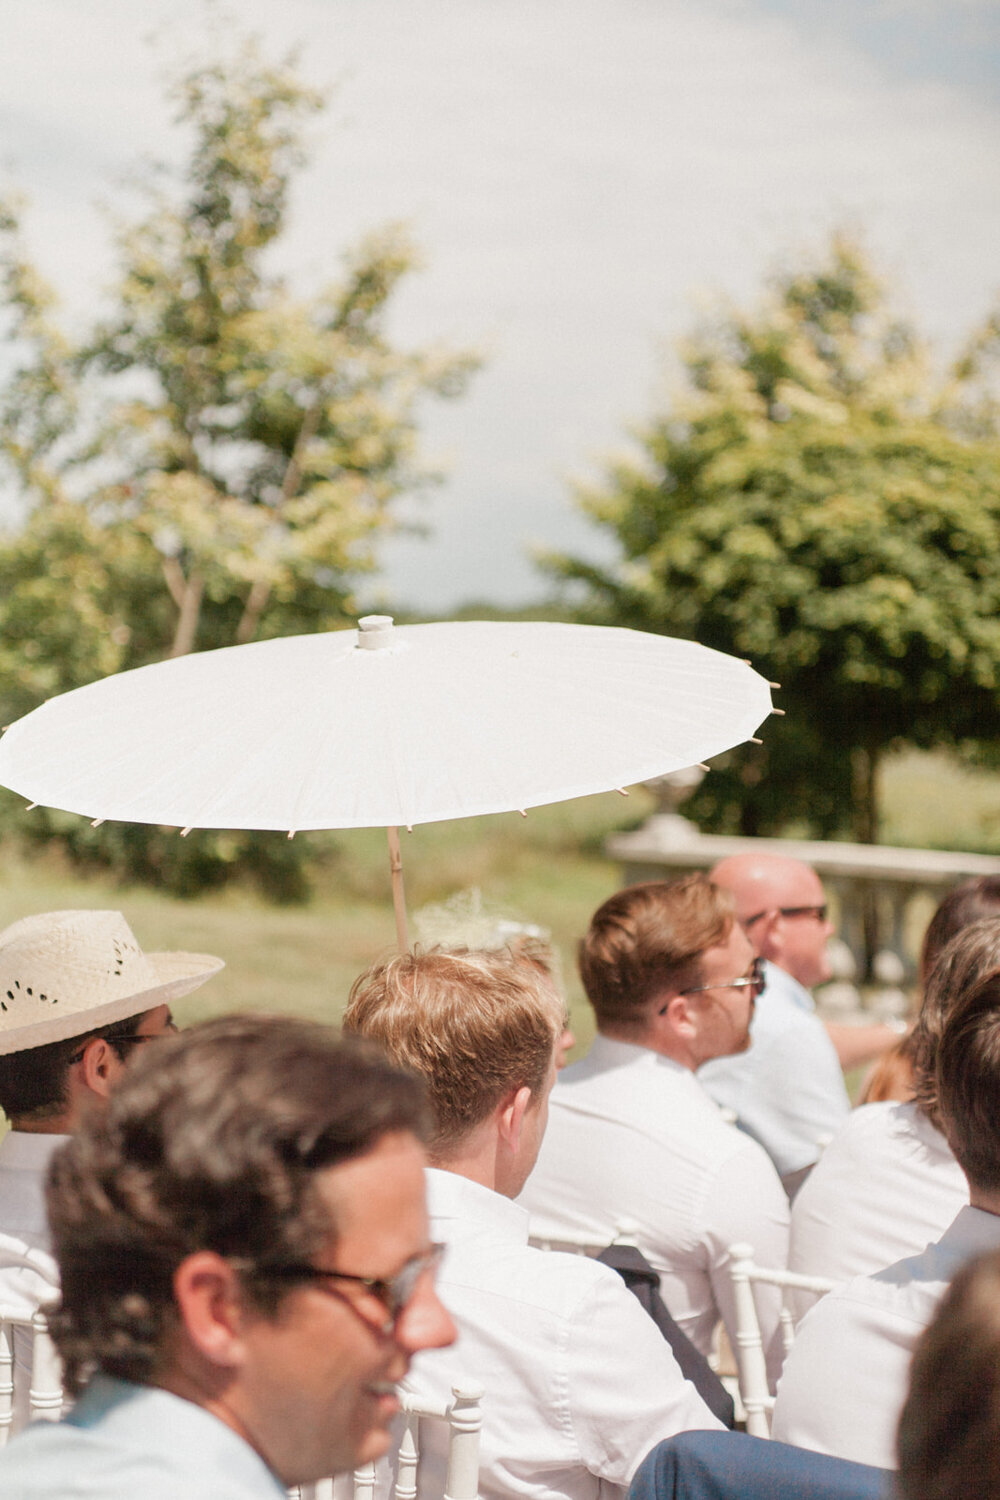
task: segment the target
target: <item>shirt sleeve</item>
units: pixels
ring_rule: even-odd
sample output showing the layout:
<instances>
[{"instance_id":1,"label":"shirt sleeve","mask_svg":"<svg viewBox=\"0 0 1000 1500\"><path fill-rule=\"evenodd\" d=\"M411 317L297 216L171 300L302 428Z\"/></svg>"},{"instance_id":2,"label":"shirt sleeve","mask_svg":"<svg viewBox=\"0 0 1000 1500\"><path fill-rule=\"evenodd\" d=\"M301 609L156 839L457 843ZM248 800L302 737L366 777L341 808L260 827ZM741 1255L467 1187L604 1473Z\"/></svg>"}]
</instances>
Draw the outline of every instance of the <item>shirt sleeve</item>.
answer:
<instances>
[{"instance_id":1,"label":"shirt sleeve","mask_svg":"<svg viewBox=\"0 0 1000 1500\"><path fill-rule=\"evenodd\" d=\"M566 1356L568 1403L575 1440L584 1465L600 1479L622 1486L628 1485L642 1459L660 1440L689 1429L724 1430L689 1380L684 1378L669 1346L655 1324L614 1271L608 1270L583 1298L571 1322Z\"/></svg>"},{"instance_id":2,"label":"shirt sleeve","mask_svg":"<svg viewBox=\"0 0 1000 1500\"><path fill-rule=\"evenodd\" d=\"M716 1173L707 1190L703 1213L702 1236L708 1257L708 1271L716 1304L734 1350L736 1346L736 1315L729 1268L729 1247L736 1243L750 1243L758 1264L783 1270L787 1266L789 1231L789 1207L787 1197L773 1166L764 1151L755 1142L749 1141L731 1156ZM754 1288L770 1386L774 1388L783 1361L783 1346L780 1322L781 1294L777 1288L761 1285Z\"/></svg>"}]
</instances>

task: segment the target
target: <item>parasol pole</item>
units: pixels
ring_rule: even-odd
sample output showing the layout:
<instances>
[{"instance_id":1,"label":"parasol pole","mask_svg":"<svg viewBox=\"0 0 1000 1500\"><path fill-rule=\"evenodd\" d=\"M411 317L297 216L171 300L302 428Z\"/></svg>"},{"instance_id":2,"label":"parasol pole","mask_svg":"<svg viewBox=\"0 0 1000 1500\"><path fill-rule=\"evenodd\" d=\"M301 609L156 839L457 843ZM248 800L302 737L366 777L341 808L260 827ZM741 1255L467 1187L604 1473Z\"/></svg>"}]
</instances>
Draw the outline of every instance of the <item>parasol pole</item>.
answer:
<instances>
[{"instance_id":1,"label":"parasol pole","mask_svg":"<svg viewBox=\"0 0 1000 1500\"><path fill-rule=\"evenodd\" d=\"M396 929L397 943L401 953L407 952L409 947L399 831L398 826L389 826L387 832L390 860L391 878Z\"/></svg>"}]
</instances>

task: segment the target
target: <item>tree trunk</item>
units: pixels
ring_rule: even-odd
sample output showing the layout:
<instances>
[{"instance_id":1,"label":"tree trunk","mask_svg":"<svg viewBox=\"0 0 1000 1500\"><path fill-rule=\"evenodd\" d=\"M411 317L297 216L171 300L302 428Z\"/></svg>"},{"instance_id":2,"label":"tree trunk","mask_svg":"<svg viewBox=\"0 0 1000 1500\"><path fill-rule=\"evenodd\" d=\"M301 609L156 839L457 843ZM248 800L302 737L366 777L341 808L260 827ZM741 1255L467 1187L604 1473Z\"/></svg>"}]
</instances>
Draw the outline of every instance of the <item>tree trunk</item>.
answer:
<instances>
[{"instance_id":1,"label":"tree trunk","mask_svg":"<svg viewBox=\"0 0 1000 1500\"><path fill-rule=\"evenodd\" d=\"M879 753L871 746L856 747L851 753L852 785L852 829L855 842L871 844L878 842L879 823L878 792ZM876 890L873 884L865 881L861 891L861 908L864 950L864 971L860 977L865 981L871 980L874 959L879 949L879 916Z\"/></svg>"},{"instance_id":2,"label":"tree trunk","mask_svg":"<svg viewBox=\"0 0 1000 1500\"><path fill-rule=\"evenodd\" d=\"M175 658L191 652L195 643L200 615L200 610L204 589L204 577L197 571L192 571L185 580L179 599L179 613L174 637L169 656Z\"/></svg>"},{"instance_id":3,"label":"tree trunk","mask_svg":"<svg viewBox=\"0 0 1000 1500\"><path fill-rule=\"evenodd\" d=\"M252 585L238 625L235 639L237 644L246 644L252 640L262 614L268 602L270 594L270 584L257 579Z\"/></svg>"},{"instance_id":4,"label":"tree trunk","mask_svg":"<svg viewBox=\"0 0 1000 1500\"><path fill-rule=\"evenodd\" d=\"M878 775L879 767L879 752L869 746L855 747L851 754L852 776L852 802L851 819L854 841L860 843L877 843L879 839Z\"/></svg>"},{"instance_id":5,"label":"tree trunk","mask_svg":"<svg viewBox=\"0 0 1000 1500\"><path fill-rule=\"evenodd\" d=\"M301 461L306 447L318 430L323 408L322 400L317 398L316 402L306 411L284 474L280 502L275 514L279 516L286 503L297 493L301 480ZM237 628L236 644L246 644L252 640L262 615L269 601L271 590L271 584L257 579L252 585Z\"/></svg>"}]
</instances>

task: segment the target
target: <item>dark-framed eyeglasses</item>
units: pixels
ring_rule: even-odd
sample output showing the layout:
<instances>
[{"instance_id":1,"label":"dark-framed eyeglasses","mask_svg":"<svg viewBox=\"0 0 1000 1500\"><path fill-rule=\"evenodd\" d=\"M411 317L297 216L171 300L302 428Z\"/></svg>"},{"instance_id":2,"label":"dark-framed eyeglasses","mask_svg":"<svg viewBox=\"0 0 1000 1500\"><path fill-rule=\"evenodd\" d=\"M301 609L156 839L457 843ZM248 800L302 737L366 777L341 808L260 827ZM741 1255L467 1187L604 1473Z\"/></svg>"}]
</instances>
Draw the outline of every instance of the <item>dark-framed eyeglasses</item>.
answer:
<instances>
[{"instance_id":1,"label":"dark-framed eyeglasses","mask_svg":"<svg viewBox=\"0 0 1000 1500\"><path fill-rule=\"evenodd\" d=\"M761 911L743 920L742 925L745 930L773 912L783 917L792 918L806 916L814 918L821 923L826 923L828 907L824 904L790 907L769 908Z\"/></svg>"},{"instance_id":2,"label":"dark-framed eyeglasses","mask_svg":"<svg viewBox=\"0 0 1000 1500\"><path fill-rule=\"evenodd\" d=\"M694 994L719 989L729 989L752 988L755 996L761 993L765 987L766 981L765 973L762 959L758 957L753 960L749 974L732 980L693 987L680 993L686 995Z\"/></svg>"},{"instance_id":3,"label":"dark-framed eyeglasses","mask_svg":"<svg viewBox=\"0 0 1000 1500\"><path fill-rule=\"evenodd\" d=\"M432 1243L428 1249L413 1256L392 1276L380 1278L317 1267L305 1262L295 1262L253 1268L255 1274L265 1279L296 1281L321 1280L334 1295L340 1295L338 1288L330 1283L340 1281L360 1285L384 1307L387 1317L382 1327L383 1333L391 1330L415 1294L419 1282L424 1275L434 1276L446 1248L443 1243ZM361 1310L353 1300L345 1297L344 1301L360 1314Z\"/></svg>"}]
</instances>

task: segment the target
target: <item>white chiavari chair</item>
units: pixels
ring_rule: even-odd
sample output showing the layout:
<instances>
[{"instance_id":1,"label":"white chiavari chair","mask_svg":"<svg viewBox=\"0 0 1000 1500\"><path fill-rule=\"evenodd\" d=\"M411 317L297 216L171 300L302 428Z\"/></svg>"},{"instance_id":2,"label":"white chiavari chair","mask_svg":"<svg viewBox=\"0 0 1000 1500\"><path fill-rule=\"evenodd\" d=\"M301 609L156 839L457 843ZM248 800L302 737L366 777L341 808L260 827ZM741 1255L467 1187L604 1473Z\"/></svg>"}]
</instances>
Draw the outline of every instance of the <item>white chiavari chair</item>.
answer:
<instances>
[{"instance_id":1,"label":"white chiavari chair","mask_svg":"<svg viewBox=\"0 0 1000 1500\"><path fill-rule=\"evenodd\" d=\"M61 1363L50 1336L44 1314L38 1311L31 1317L11 1315L0 1309L0 1447L30 1422L36 1420L58 1421L66 1404L62 1383Z\"/></svg>"},{"instance_id":2,"label":"white chiavari chair","mask_svg":"<svg viewBox=\"0 0 1000 1500\"><path fill-rule=\"evenodd\" d=\"M399 1392L402 1409L402 1432L392 1465L394 1472L389 1492L389 1500L417 1500L422 1424L427 1421L445 1423L448 1429L447 1468L441 1500L478 1500L480 1438L482 1423L482 1386L467 1381L452 1387L452 1400L439 1406L403 1389ZM290 1490L290 1500L332 1500L345 1494L343 1486L329 1479ZM377 1481L376 1464L368 1463L355 1470L352 1477L352 1500L375 1500Z\"/></svg>"},{"instance_id":3,"label":"white chiavari chair","mask_svg":"<svg viewBox=\"0 0 1000 1500\"><path fill-rule=\"evenodd\" d=\"M756 1264L752 1245L737 1242L729 1248L729 1273L733 1291L736 1325L736 1346L734 1352L737 1363L739 1394L745 1416L746 1430L751 1436L770 1438L770 1417L775 1401L769 1390L763 1342L754 1291L756 1285L770 1285L785 1291L794 1289L820 1296L831 1290L836 1283L825 1278L809 1276ZM792 1313L782 1302L780 1318L782 1339L786 1355L793 1343L795 1326Z\"/></svg>"}]
</instances>

